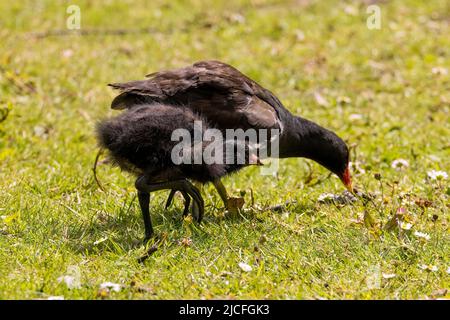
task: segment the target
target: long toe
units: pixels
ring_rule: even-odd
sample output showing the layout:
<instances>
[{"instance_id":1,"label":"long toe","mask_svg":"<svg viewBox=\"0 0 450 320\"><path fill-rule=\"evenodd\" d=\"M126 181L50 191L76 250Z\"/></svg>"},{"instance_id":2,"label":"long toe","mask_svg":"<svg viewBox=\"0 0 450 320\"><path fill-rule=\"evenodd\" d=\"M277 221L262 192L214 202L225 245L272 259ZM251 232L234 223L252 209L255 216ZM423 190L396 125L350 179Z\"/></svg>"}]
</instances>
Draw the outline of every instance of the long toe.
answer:
<instances>
[{"instance_id":1,"label":"long toe","mask_svg":"<svg viewBox=\"0 0 450 320\"><path fill-rule=\"evenodd\" d=\"M168 209L171 205L173 201L174 195L175 195L177 191L178 190L172 189L168 197L166 202L165 209Z\"/></svg>"},{"instance_id":2,"label":"long toe","mask_svg":"<svg viewBox=\"0 0 450 320\"><path fill-rule=\"evenodd\" d=\"M198 190L194 189L192 193L192 197L194 201L192 208L192 214L194 219L199 223L200 223L203 217L204 213L204 202L203 197L199 194Z\"/></svg>"},{"instance_id":3,"label":"long toe","mask_svg":"<svg viewBox=\"0 0 450 320\"><path fill-rule=\"evenodd\" d=\"M185 202L184 203L183 217L187 216L189 212L189 207L191 202L191 198L190 197L187 193L183 191L182 194L184 198Z\"/></svg>"},{"instance_id":4,"label":"long toe","mask_svg":"<svg viewBox=\"0 0 450 320\"><path fill-rule=\"evenodd\" d=\"M184 180L183 183L183 188L186 193L191 197L193 201L192 210L192 215L195 220L199 223L200 223L203 217L204 211L204 202L203 198L200 193L200 192L193 184L186 180Z\"/></svg>"},{"instance_id":5,"label":"long toe","mask_svg":"<svg viewBox=\"0 0 450 320\"><path fill-rule=\"evenodd\" d=\"M153 235L146 235L144 238L143 242L144 246L148 244L154 237Z\"/></svg>"},{"instance_id":6,"label":"long toe","mask_svg":"<svg viewBox=\"0 0 450 320\"><path fill-rule=\"evenodd\" d=\"M199 212L199 207L196 201L194 201L192 205L192 213L191 211L192 216L195 220L196 221L198 222L200 213Z\"/></svg>"}]
</instances>

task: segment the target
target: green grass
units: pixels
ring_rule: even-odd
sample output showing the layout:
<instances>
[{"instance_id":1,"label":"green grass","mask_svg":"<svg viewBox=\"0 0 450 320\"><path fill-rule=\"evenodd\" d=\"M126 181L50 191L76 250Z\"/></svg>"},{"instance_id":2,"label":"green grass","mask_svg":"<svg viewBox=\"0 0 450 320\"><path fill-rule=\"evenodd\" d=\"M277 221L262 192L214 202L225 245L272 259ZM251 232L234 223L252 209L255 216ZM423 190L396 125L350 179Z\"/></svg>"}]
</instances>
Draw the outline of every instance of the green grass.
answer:
<instances>
[{"instance_id":1,"label":"green grass","mask_svg":"<svg viewBox=\"0 0 450 320\"><path fill-rule=\"evenodd\" d=\"M7 118L0 125L0 299L30 299L63 296L67 299L261 298L280 299L396 299L436 297L437 290L449 288L449 180L437 182L425 179L429 170L442 170L450 173L449 152L450 72L449 1L385 1L381 3L382 29L369 31L366 26L366 6L363 1L252 1L195 2L190 6L181 1L103 1L80 1L82 30L151 29L151 33L71 35L36 38L32 33L65 29L66 9L70 1L4 1L0 3L0 109L12 108ZM282 160L277 177L261 176L257 168L249 168L223 181L235 197L245 190L246 206L239 216L224 215L219 197L210 186L205 187L206 216L201 226L181 218L182 200L168 211L163 210L167 191L152 197L153 221L157 233L166 237L162 247L141 265L136 261L142 254L143 225L131 177L110 166L99 166L98 175L108 191L102 193L95 184L91 170L97 149L93 131L97 120L118 113L108 108L114 94L105 84L141 78L148 73L213 58L230 63L274 92L291 111L334 130L352 146L352 158L365 170L354 177L357 187L377 195L373 203L341 206L316 202L322 192L342 193L342 184L320 167L303 159ZM404 211L401 220L413 224L410 231L395 227L389 230L382 229L400 207ZM67 274L79 274L81 288L71 289L56 279ZM120 292L99 292L99 284L108 281L124 285ZM393 159L405 158L410 166L399 172L390 167ZM288 201L297 201L281 213L263 209ZM431 235L428 241L413 235L417 230ZM239 268L240 261L253 266L248 273ZM421 270L421 264L436 266L438 271ZM321 105L314 95L318 93L329 103ZM190 246L181 245L184 238L193 240ZM251 207L250 188L254 194L255 205ZM381 174L381 182L374 179L375 172ZM396 274L388 280L382 274ZM417 205L426 200L432 205Z\"/></svg>"}]
</instances>

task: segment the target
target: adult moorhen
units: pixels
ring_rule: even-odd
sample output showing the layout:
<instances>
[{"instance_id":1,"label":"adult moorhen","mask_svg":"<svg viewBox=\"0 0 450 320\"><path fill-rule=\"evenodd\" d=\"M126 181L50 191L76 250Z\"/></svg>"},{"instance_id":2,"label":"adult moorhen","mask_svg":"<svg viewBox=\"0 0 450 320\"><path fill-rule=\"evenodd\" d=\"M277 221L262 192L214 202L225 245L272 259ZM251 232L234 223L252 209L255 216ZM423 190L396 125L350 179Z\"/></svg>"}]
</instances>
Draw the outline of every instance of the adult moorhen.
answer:
<instances>
[{"instance_id":1,"label":"adult moorhen","mask_svg":"<svg viewBox=\"0 0 450 320\"><path fill-rule=\"evenodd\" d=\"M112 102L111 109L132 109L145 104L150 107L155 103L163 103L194 111L199 114L216 128L223 130L230 129L276 129L280 130L278 158L297 157L302 157L314 160L338 176L342 181L348 190L352 191L351 177L348 165L349 161L349 152L346 143L334 133L313 122L292 114L287 110L276 96L230 65L217 61L201 61L190 66L182 68L149 74L147 80L108 84L121 92ZM226 207L228 197L225 189L220 180L216 178L213 182ZM173 196L172 192L169 199Z\"/></svg>"}]
</instances>

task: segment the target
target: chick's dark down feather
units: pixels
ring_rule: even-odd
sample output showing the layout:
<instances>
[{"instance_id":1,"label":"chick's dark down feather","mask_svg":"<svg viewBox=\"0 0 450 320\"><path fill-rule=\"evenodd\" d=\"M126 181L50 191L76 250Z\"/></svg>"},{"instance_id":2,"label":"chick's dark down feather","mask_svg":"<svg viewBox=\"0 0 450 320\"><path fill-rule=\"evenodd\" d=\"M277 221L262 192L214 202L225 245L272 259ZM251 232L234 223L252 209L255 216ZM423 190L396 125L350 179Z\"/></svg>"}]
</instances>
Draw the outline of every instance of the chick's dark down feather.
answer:
<instances>
[{"instance_id":1,"label":"chick's dark down feather","mask_svg":"<svg viewBox=\"0 0 450 320\"><path fill-rule=\"evenodd\" d=\"M202 121L203 130L209 129L206 121L189 109L160 104L154 104L150 106L144 105L130 109L116 117L100 122L97 127L97 134L100 145L108 150L112 158L122 169L139 175L143 173L152 176L157 180L187 178L202 182L208 182L238 170L244 166L239 164L227 164L226 159L221 163L206 164L203 160L201 164L174 164L171 158L172 150L179 142L171 139L173 130L182 128L190 132L190 137L194 137L194 121ZM202 152L209 143L203 142L201 149L190 149L193 158L193 152ZM228 156L224 152L224 157Z\"/></svg>"}]
</instances>

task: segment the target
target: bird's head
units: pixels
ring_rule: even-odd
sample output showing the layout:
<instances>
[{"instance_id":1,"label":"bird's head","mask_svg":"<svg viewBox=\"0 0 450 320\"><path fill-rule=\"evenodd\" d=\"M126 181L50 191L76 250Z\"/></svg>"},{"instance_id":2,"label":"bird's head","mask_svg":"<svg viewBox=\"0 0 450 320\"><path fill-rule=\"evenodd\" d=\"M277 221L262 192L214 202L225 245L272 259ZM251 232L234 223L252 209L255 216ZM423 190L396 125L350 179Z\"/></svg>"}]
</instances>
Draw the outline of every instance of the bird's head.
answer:
<instances>
[{"instance_id":1,"label":"bird's head","mask_svg":"<svg viewBox=\"0 0 450 320\"><path fill-rule=\"evenodd\" d=\"M351 176L349 166L349 149L346 143L338 136L335 133L320 126L315 123L305 119L298 118L296 134L295 138L297 141L296 145L297 151L296 153L303 157L313 160L337 175L349 191L353 192Z\"/></svg>"},{"instance_id":2,"label":"bird's head","mask_svg":"<svg viewBox=\"0 0 450 320\"><path fill-rule=\"evenodd\" d=\"M322 137L317 140L322 142L318 145L316 151L311 158L338 176L349 192L353 192L351 175L349 165L349 151L348 147L344 141L331 131L328 131L325 135L325 137Z\"/></svg>"}]
</instances>

